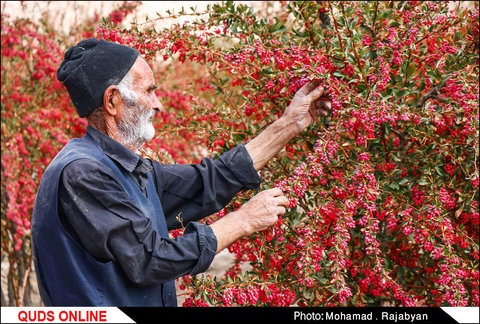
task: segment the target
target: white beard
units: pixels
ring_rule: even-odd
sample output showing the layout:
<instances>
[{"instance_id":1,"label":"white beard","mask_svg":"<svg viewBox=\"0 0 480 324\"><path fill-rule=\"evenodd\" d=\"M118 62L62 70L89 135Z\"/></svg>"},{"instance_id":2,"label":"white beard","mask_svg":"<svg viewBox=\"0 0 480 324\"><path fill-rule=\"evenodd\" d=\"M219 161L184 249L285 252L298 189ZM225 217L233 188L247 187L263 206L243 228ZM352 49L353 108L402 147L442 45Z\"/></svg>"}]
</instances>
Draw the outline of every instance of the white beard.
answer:
<instances>
[{"instance_id":1,"label":"white beard","mask_svg":"<svg viewBox=\"0 0 480 324\"><path fill-rule=\"evenodd\" d=\"M155 110L146 109L145 107L138 105L138 102L125 102L127 103L122 120L118 124L118 133L120 142L124 145L134 148L137 150L141 148L145 143L153 138L155 134L155 129L152 123L152 119L155 114Z\"/></svg>"}]
</instances>

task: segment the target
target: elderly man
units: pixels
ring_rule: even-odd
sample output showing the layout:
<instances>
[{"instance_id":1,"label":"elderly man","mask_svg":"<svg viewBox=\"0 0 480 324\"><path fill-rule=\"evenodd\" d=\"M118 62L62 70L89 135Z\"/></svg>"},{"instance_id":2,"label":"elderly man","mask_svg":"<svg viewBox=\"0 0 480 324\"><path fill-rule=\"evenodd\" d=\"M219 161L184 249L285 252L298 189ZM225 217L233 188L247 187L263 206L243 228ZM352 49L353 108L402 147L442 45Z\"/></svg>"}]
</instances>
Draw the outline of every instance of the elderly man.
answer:
<instances>
[{"instance_id":1,"label":"elderly man","mask_svg":"<svg viewBox=\"0 0 480 324\"><path fill-rule=\"evenodd\" d=\"M248 144L238 146L215 160L204 158L200 165L165 165L143 158L136 153L143 144L154 136L155 130L152 123L155 113L164 110L155 93L156 86L152 70L135 49L102 40L86 39L68 50L56 76L67 89L80 117L86 117L88 124L86 134L80 139L72 139L57 155L44 173L35 202L32 224L34 258L41 297L46 305L103 306L177 306L174 279L189 274L197 274L206 270L217 253L236 240L273 225L288 205L288 201L279 189L271 189L260 192L240 208L208 226L197 221L223 208L242 189L257 189L261 180L257 172L291 139L311 123L316 113L311 106L313 101L322 95L323 88L308 84L298 91L284 115ZM168 231L180 227L186 225L185 234L175 239L169 238Z\"/></svg>"}]
</instances>

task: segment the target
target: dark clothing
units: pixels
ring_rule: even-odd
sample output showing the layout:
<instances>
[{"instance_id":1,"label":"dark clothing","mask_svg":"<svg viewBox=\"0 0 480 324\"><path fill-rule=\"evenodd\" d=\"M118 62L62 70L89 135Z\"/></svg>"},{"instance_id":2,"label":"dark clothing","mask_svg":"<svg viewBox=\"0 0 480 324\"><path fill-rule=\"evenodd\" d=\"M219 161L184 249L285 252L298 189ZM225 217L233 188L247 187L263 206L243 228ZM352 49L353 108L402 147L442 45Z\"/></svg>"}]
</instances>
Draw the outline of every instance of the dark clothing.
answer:
<instances>
[{"instance_id":1,"label":"dark clothing","mask_svg":"<svg viewBox=\"0 0 480 324\"><path fill-rule=\"evenodd\" d=\"M88 126L85 138L70 141L52 162L44 175L35 204L32 226L34 253L41 294L46 305L176 306L176 299L173 279L188 274L195 274L205 271L213 259L216 249L216 239L210 227L194 222L221 209L242 189L258 187L260 179L245 148L240 146L224 154L217 160L206 158L198 165L165 165L141 158L114 140ZM178 215L187 229L184 235L174 239L168 238L168 230L180 227Z\"/></svg>"},{"instance_id":2,"label":"dark clothing","mask_svg":"<svg viewBox=\"0 0 480 324\"><path fill-rule=\"evenodd\" d=\"M153 169L154 181L169 230L181 227L177 217L181 218L184 225L208 216L222 208L243 188L257 188L260 179L244 147L240 146L226 153L215 161L205 157L200 165L164 165L141 157L114 140L89 126L87 132L111 160L127 171L129 176L144 194L148 180L148 173ZM151 252L159 242L138 242L134 227L124 225L124 220L133 221L137 218L141 222L144 217L140 211L132 205L122 188L115 179L113 172L94 159L78 159L65 166L59 185L59 216L62 223L83 247L99 260L115 260L120 263L129 263L150 267ZM190 235L181 236L174 241L175 249L168 255L188 255L194 245L201 240L207 243L205 247L210 251L216 251L216 239L211 229L201 224L195 224ZM182 267L192 269L192 260L179 258L174 267L169 268L170 277L177 277L186 272ZM198 268L207 269L215 254L210 252L209 257L203 259L208 265L197 264ZM147 269L138 269L135 273L143 277L149 274ZM157 282L163 278L147 278L142 281ZM112 211L104 207L116 204L116 210ZM92 228L92 224L101 229L100 233ZM198 227L205 236L199 238ZM200 258L199 254L191 256L196 260ZM107 245L108 239L116 244ZM130 251L139 251L139 253L130 253ZM139 249L143 244L146 249ZM134 282L140 280L133 277Z\"/></svg>"}]
</instances>

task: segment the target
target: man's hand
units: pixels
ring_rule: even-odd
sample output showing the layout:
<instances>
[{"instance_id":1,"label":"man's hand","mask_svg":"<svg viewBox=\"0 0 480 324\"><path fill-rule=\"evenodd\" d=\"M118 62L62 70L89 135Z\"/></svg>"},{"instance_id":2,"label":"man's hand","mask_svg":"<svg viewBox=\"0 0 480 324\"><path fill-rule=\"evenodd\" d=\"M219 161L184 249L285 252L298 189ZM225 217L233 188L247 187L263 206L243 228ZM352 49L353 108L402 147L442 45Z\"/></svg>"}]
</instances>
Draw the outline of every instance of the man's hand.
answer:
<instances>
[{"instance_id":1,"label":"man's hand","mask_svg":"<svg viewBox=\"0 0 480 324\"><path fill-rule=\"evenodd\" d=\"M284 196L282 191L278 188L264 190L253 197L239 209L237 210L238 216L242 223L246 234L247 235L263 230L273 225L278 221L278 217L284 215L289 203L288 199Z\"/></svg>"},{"instance_id":2,"label":"man's hand","mask_svg":"<svg viewBox=\"0 0 480 324\"><path fill-rule=\"evenodd\" d=\"M253 197L239 209L223 217L210 225L217 239L217 253L240 238L246 236L274 225L277 221L279 216L281 216L285 213L285 209L290 203L279 188L264 190Z\"/></svg>"},{"instance_id":3,"label":"man's hand","mask_svg":"<svg viewBox=\"0 0 480 324\"><path fill-rule=\"evenodd\" d=\"M259 135L247 144L245 146L253 162L254 167L257 171L269 162L289 141L300 133L316 119L320 116L327 116L332 104L331 98L325 94L323 86L318 86L318 82L310 82L301 87L297 92L281 118L278 119Z\"/></svg>"},{"instance_id":4,"label":"man's hand","mask_svg":"<svg viewBox=\"0 0 480 324\"><path fill-rule=\"evenodd\" d=\"M283 117L294 122L297 128L298 132L301 132L315 120L320 116L327 116L328 112L331 108L331 103L330 98L326 97L322 98L324 91L324 87L318 85L318 83L312 81L307 83L301 88L296 93L290 104L285 111Z\"/></svg>"},{"instance_id":5,"label":"man's hand","mask_svg":"<svg viewBox=\"0 0 480 324\"><path fill-rule=\"evenodd\" d=\"M274 157L292 138L296 136L321 115L326 116L331 108L331 99L324 94L324 88L314 82L310 82L298 90L283 116L277 120L259 135L244 146L252 159L254 169L259 170ZM238 210L227 215L210 225L217 239L217 253L238 239L242 237L267 228L276 223L279 217L285 213L285 208L289 207L289 202L280 189L276 188L260 192Z\"/></svg>"}]
</instances>

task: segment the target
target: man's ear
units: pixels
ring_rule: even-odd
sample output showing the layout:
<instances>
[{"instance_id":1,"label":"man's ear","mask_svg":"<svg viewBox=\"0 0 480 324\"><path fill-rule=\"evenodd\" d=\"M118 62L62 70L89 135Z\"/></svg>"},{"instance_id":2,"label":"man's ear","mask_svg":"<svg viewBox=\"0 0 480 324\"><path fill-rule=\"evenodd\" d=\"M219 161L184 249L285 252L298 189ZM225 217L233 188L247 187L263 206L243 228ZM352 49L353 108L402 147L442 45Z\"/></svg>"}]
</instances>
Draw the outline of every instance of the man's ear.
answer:
<instances>
[{"instance_id":1,"label":"man's ear","mask_svg":"<svg viewBox=\"0 0 480 324\"><path fill-rule=\"evenodd\" d=\"M121 99L120 94L116 85L111 85L105 90L103 99L103 103L106 110L110 115L114 116L118 114L119 104L121 103Z\"/></svg>"}]
</instances>

